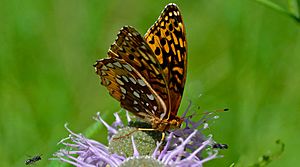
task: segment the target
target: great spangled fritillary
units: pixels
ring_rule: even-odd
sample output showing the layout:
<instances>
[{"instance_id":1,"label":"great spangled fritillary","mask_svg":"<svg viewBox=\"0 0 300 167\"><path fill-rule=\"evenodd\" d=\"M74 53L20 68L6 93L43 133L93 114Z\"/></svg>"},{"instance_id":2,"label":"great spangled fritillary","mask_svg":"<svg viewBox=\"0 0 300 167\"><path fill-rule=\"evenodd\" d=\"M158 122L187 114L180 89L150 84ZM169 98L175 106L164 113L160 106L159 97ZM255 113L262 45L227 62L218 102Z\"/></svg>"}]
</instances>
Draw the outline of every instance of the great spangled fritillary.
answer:
<instances>
[{"instance_id":1,"label":"great spangled fritillary","mask_svg":"<svg viewBox=\"0 0 300 167\"><path fill-rule=\"evenodd\" d=\"M96 73L100 76L101 84L107 87L111 96L120 101L122 107L151 124L153 129L160 131L165 131L171 128L179 128L183 119L177 116L178 109L180 105L186 79L187 65L187 47L185 35L185 30L181 14L176 4L172 3L167 5L156 22L150 28L143 38L133 27L126 26L121 29L116 40L111 46L108 52L108 58L98 60L95 64Z\"/></svg>"}]
</instances>

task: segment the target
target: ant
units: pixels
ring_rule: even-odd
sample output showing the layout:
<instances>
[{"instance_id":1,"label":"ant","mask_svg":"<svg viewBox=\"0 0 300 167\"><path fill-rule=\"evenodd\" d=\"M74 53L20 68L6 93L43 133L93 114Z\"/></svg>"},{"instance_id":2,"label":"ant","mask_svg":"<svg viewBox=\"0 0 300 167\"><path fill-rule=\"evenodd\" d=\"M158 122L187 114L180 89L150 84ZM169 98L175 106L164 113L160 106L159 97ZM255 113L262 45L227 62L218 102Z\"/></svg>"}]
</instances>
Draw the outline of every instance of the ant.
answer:
<instances>
[{"instance_id":1,"label":"ant","mask_svg":"<svg viewBox=\"0 0 300 167\"><path fill-rule=\"evenodd\" d=\"M228 149L228 145L226 144L215 143L211 146L214 148L221 149Z\"/></svg>"},{"instance_id":2,"label":"ant","mask_svg":"<svg viewBox=\"0 0 300 167\"><path fill-rule=\"evenodd\" d=\"M25 165L31 165L42 159L42 157L41 159L42 154L40 155L34 156L30 158L25 161Z\"/></svg>"}]
</instances>

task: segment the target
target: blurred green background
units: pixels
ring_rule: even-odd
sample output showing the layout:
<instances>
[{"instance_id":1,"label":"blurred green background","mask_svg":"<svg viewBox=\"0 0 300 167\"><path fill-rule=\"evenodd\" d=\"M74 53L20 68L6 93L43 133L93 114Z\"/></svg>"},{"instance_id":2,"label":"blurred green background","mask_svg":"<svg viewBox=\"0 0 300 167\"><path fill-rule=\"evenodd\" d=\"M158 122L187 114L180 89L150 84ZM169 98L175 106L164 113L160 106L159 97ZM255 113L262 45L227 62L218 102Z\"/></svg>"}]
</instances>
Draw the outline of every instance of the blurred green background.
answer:
<instances>
[{"instance_id":1,"label":"blurred green background","mask_svg":"<svg viewBox=\"0 0 300 167\"><path fill-rule=\"evenodd\" d=\"M229 149L220 152L225 157L207 163L206 166L227 166L238 161L245 165L255 163L258 157L273 149L275 140L280 139L287 145L285 151L279 159L271 163L270 167L293 166L299 165L300 130L300 75L300 25L290 18L280 14L253 1L230 0L226 1L214 0L165 1L103 0L54 1L18 0L1 0L0 5L0 151L0 166L23 166L28 155L43 154L43 160L35 166L44 166L49 163L48 159L58 149L57 142L68 135L63 126L67 121L70 128L76 132L82 132L96 121L91 118L100 110L105 120L112 123L113 117L112 113L120 109L119 105L107 92L100 82L92 66L97 59L106 57L107 50L114 40L120 28L125 25L135 26L143 35L157 18L166 4L174 1L181 9L186 26L188 45L188 76L180 112L181 114L191 99L194 105L201 106L201 111L229 107L231 112L219 113L220 117L206 133L212 133L217 141L229 144ZM93 138L105 142L106 132L101 131ZM286 1L275 1L284 6Z\"/></svg>"}]
</instances>

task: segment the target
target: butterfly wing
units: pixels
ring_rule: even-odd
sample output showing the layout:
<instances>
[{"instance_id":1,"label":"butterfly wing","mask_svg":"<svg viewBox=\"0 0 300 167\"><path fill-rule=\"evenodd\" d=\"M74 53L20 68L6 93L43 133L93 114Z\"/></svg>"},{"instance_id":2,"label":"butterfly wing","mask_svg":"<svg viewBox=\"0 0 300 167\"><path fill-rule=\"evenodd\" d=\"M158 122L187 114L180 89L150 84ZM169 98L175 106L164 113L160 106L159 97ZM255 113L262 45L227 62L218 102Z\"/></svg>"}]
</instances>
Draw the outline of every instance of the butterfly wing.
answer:
<instances>
[{"instance_id":1,"label":"butterfly wing","mask_svg":"<svg viewBox=\"0 0 300 167\"><path fill-rule=\"evenodd\" d=\"M108 52L109 57L113 58L122 59L131 66L142 75L144 79L148 82L150 86L158 95L163 101L163 105L165 105L165 108L169 108L170 98L166 83L166 80L157 58L156 57L151 49L145 40L134 28L129 26L126 26L121 29L115 42L113 43ZM156 112L156 117L163 118L167 115L167 111L162 112L162 109L161 112Z\"/></svg>"},{"instance_id":2,"label":"butterfly wing","mask_svg":"<svg viewBox=\"0 0 300 167\"><path fill-rule=\"evenodd\" d=\"M171 102L168 113L168 118L176 117L179 108L183 92L186 79L187 67L187 47L185 33L185 29L182 18L181 14L178 7L172 3L167 5L154 25L152 25L145 35L145 39L155 54L163 71L165 77L167 82L167 87L170 94L170 102Z\"/></svg>"},{"instance_id":3,"label":"butterfly wing","mask_svg":"<svg viewBox=\"0 0 300 167\"><path fill-rule=\"evenodd\" d=\"M107 59L102 59L97 61L95 65L96 73L100 76L101 80L101 84L105 86L109 91L110 95L119 101L120 101L122 107L143 119L151 123L151 119L158 113L163 114L161 113L166 112L166 108L162 100L138 71L124 60L115 58L109 58Z\"/></svg>"}]
</instances>

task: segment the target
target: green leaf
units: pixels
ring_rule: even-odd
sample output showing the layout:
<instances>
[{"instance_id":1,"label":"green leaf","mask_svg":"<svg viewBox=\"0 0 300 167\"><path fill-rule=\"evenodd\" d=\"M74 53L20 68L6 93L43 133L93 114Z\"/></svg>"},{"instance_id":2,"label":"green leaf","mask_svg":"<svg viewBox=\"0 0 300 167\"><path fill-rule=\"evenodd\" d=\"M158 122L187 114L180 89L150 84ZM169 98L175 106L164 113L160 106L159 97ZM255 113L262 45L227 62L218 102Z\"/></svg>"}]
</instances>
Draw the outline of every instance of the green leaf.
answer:
<instances>
[{"instance_id":1,"label":"green leaf","mask_svg":"<svg viewBox=\"0 0 300 167\"><path fill-rule=\"evenodd\" d=\"M285 15L290 17L292 18L299 23L300 23L299 13L298 8L299 10L299 2L300 0L289 0L289 5L290 10L285 9L277 4L269 0L254 0L257 2L278 12Z\"/></svg>"}]
</instances>

